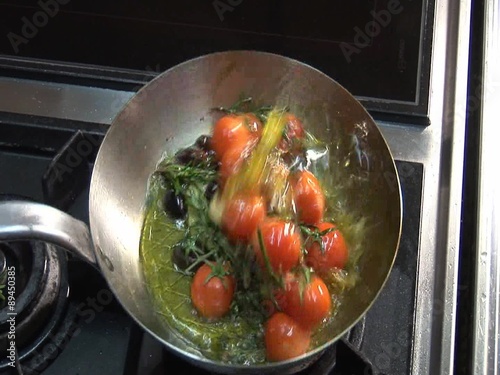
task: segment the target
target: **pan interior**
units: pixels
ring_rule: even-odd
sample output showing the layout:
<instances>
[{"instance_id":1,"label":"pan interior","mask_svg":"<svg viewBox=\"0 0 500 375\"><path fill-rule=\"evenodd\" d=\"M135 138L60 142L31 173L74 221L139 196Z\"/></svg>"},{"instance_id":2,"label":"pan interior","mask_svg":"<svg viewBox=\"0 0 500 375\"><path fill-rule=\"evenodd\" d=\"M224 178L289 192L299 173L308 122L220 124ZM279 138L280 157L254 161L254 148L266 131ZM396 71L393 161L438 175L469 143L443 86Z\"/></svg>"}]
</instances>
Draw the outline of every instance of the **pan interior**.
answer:
<instances>
[{"instance_id":1,"label":"pan interior","mask_svg":"<svg viewBox=\"0 0 500 375\"><path fill-rule=\"evenodd\" d=\"M401 200L399 184L394 188L397 173L392 157L384 140L373 120L356 100L338 84L313 68L281 56L261 52L239 51L213 54L189 61L167 71L147 85L124 107L110 128L101 147L93 172L90 196L90 224L100 266L111 288L124 307L142 326L180 354L193 361L203 360L189 353L189 348L163 324L156 313L145 283L139 256L139 245L143 223L148 179L165 152L171 154L191 144L202 134L209 134L216 115L210 108L231 105L244 95L250 96L258 103L290 106L291 111L303 118L308 130L320 139L329 142L333 161L342 161L347 168L331 168L335 178L346 180L345 202L351 213L367 218L363 254L358 263L361 279L345 295L333 323L322 332L322 341L326 344L337 339L361 317L371 305L385 283L396 255L401 229Z\"/></svg>"}]
</instances>

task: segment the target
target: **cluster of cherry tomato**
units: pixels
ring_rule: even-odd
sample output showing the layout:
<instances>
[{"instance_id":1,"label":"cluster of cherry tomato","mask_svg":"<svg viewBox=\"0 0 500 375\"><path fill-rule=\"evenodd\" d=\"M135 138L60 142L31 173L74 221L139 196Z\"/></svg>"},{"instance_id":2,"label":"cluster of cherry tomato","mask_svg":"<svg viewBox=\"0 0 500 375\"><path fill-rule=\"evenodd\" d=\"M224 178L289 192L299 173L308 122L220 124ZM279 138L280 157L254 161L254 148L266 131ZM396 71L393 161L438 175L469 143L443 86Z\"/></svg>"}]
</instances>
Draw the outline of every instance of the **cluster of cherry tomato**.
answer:
<instances>
[{"instance_id":1,"label":"cluster of cherry tomato","mask_svg":"<svg viewBox=\"0 0 500 375\"><path fill-rule=\"evenodd\" d=\"M288 181L292 190L296 219L290 220L268 214L268 203L265 196L255 189L255 193L238 194L225 205L221 225L223 231L231 241L247 244L254 252L256 261L265 272L269 272L281 278L281 286L274 291L274 307L264 327L266 354L268 360L277 361L289 359L305 353L310 346L311 334L332 312L332 298L324 279L332 270L343 269L348 259L348 250L343 235L332 222L324 221L325 209L325 196L317 177L308 170L302 169L289 174ZM242 167L261 137L263 126L260 120L251 113L225 115L216 122L211 139L211 146L219 163L220 186L224 186L225 181ZM204 264L196 273L191 284L191 296L193 304L201 315L210 319L217 319L228 313L237 286L234 276L225 272L226 266ZM284 135L277 147L283 153L289 152L294 140L299 140L306 135L301 121L291 113L287 113ZM301 230L301 224L314 229L317 236L305 236ZM312 267L313 273L297 272L302 266Z\"/></svg>"}]
</instances>

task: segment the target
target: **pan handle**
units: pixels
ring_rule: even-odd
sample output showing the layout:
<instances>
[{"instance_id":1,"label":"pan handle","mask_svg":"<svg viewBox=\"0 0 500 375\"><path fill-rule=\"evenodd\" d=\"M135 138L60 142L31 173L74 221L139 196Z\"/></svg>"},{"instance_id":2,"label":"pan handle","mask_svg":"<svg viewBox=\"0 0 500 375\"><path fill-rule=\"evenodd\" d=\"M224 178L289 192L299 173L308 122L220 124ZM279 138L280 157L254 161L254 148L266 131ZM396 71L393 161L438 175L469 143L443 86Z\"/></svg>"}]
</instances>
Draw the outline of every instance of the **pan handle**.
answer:
<instances>
[{"instance_id":1,"label":"pan handle","mask_svg":"<svg viewBox=\"0 0 500 375\"><path fill-rule=\"evenodd\" d=\"M52 243L63 248L94 266L97 267L96 257L89 229L87 225L62 211L44 204L25 201L14 200L8 201L0 202L0 241L39 240Z\"/></svg>"}]
</instances>

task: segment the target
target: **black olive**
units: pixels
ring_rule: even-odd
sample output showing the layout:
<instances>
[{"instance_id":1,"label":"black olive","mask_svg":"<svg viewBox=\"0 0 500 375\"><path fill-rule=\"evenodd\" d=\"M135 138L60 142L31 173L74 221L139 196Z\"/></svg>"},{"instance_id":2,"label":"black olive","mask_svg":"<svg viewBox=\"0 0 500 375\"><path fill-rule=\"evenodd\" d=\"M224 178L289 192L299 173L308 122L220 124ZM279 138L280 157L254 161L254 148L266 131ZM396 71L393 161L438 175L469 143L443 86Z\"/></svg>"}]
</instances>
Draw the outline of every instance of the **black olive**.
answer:
<instances>
[{"instance_id":1,"label":"black olive","mask_svg":"<svg viewBox=\"0 0 500 375\"><path fill-rule=\"evenodd\" d=\"M207 151L211 150L210 146L211 136L206 135L202 135L196 140L195 145L201 149L205 151Z\"/></svg>"},{"instance_id":2,"label":"black olive","mask_svg":"<svg viewBox=\"0 0 500 375\"><path fill-rule=\"evenodd\" d=\"M182 244L178 244L174 246L172 254L172 261L176 266L179 270L185 270L195 262L197 258L195 254L191 252L186 253L185 249L183 248ZM192 271L194 272L197 270L193 269Z\"/></svg>"},{"instance_id":3,"label":"black olive","mask_svg":"<svg viewBox=\"0 0 500 375\"><path fill-rule=\"evenodd\" d=\"M175 155L177 162L184 164L192 163L196 162L200 155L200 150L194 147L189 147L180 151Z\"/></svg>"},{"instance_id":4,"label":"black olive","mask_svg":"<svg viewBox=\"0 0 500 375\"><path fill-rule=\"evenodd\" d=\"M164 209L175 219L181 219L185 217L187 213L187 209L185 205L184 198L180 195L176 195L172 189L168 189L165 194L163 202L164 202Z\"/></svg>"},{"instance_id":5,"label":"black olive","mask_svg":"<svg viewBox=\"0 0 500 375\"><path fill-rule=\"evenodd\" d=\"M216 154L214 150L208 150L206 153L208 157L215 158Z\"/></svg>"},{"instance_id":6,"label":"black olive","mask_svg":"<svg viewBox=\"0 0 500 375\"><path fill-rule=\"evenodd\" d=\"M214 157L214 152L210 150L205 150L192 146L180 151L176 155L176 159L178 163L186 165L188 164L195 165L199 165L203 163L209 167L213 167Z\"/></svg>"},{"instance_id":7,"label":"black olive","mask_svg":"<svg viewBox=\"0 0 500 375\"><path fill-rule=\"evenodd\" d=\"M207 186L205 192L205 196L207 200L211 200L218 188L218 186L217 182L213 181L211 181Z\"/></svg>"}]
</instances>

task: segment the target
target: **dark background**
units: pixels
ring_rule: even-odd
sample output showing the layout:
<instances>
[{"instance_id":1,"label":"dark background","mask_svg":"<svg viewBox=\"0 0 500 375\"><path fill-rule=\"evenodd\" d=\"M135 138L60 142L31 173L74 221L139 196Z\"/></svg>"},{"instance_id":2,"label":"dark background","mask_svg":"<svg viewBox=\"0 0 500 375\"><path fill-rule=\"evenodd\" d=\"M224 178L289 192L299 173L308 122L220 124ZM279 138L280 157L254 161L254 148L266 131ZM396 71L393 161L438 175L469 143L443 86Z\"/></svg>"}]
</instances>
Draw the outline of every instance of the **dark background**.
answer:
<instances>
[{"instance_id":1,"label":"dark background","mask_svg":"<svg viewBox=\"0 0 500 375\"><path fill-rule=\"evenodd\" d=\"M121 1L103 0L96 2L77 0L64 0L64 5L52 0L31 1L27 0L1 0L0 5L0 54L131 69L161 71L187 59L211 52L232 49L257 49L286 55L308 63L330 75L357 96L411 102L426 99L417 97L418 87L426 87L426 73L418 70L419 64L427 58L421 52L422 11L425 1L399 0L315 0L304 2L253 0L184 1L132 0ZM390 15L386 26L381 26L373 39L360 36L370 29L369 21L373 21L373 13ZM388 6L402 11L397 14L389 14ZM354 53L346 55L343 51L349 48L347 42ZM47 18L39 14L40 11L50 14ZM36 27L25 26L32 22ZM426 17L433 15L429 10Z\"/></svg>"}]
</instances>

